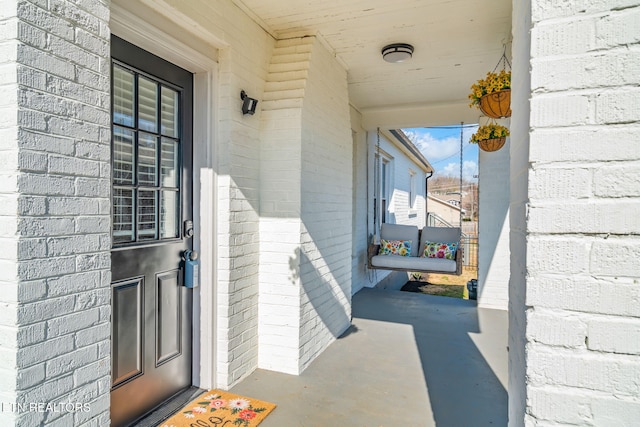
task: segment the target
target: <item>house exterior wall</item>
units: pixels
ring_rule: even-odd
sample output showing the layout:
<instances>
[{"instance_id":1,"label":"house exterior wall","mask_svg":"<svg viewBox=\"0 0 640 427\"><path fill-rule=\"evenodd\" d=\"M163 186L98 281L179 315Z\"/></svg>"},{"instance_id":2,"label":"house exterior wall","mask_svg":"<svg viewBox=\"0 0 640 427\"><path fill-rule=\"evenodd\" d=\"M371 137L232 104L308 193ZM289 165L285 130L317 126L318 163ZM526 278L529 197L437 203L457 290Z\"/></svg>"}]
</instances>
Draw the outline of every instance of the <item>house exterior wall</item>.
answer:
<instances>
[{"instance_id":1,"label":"house exterior wall","mask_svg":"<svg viewBox=\"0 0 640 427\"><path fill-rule=\"evenodd\" d=\"M352 183L352 142L346 76L346 72L316 36L279 41L273 55L267 86L269 90L262 119L263 139L261 166L261 213L260 322L259 335L260 367L295 374L300 373L332 342L350 325L351 313ZM292 81L285 78L292 72L300 77Z\"/></svg>"},{"instance_id":2,"label":"house exterior wall","mask_svg":"<svg viewBox=\"0 0 640 427\"><path fill-rule=\"evenodd\" d=\"M640 417L640 362L640 313L638 309L640 266L640 247L637 234L640 229L638 174L640 119L637 107L640 103L637 44L640 5L638 1L558 2L531 0L530 88L519 86L524 91L516 100L525 101L525 93L531 92L530 118L512 117L512 123L519 122L518 135L529 121L529 137L528 202L513 204L525 190L518 179L523 175L524 158L512 148L520 167L512 169L512 215L512 233L517 233L512 246L512 307L516 304L516 313L511 315L510 359L516 370L524 368L526 381L523 391L520 375L512 369L515 388L510 387L512 425L635 425ZM519 26L513 29L520 38L527 30L524 10L518 7ZM518 46L519 66L525 67L526 43ZM524 237L522 228L524 216L528 216ZM526 250L526 264L517 263ZM525 331L524 349L519 336ZM514 134L511 147L518 146Z\"/></svg>"},{"instance_id":3,"label":"house exterior wall","mask_svg":"<svg viewBox=\"0 0 640 427\"><path fill-rule=\"evenodd\" d=\"M510 261L509 246L509 214L510 192L509 166L511 138L508 138L504 147L494 152L479 151L479 227L478 268L478 292L477 301L479 307L508 310L509 268Z\"/></svg>"},{"instance_id":4,"label":"house exterior wall","mask_svg":"<svg viewBox=\"0 0 640 427\"><path fill-rule=\"evenodd\" d=\"M301 243L300 276L302 283L300 344L300 371L304 370L322 351L349 327L351 320L351 271L352 223L352 167L353 141L351 131L346 70L335 59L330 51L316 38L312 53L303 108L302 160Z\"/></svg>"},{"instance_id":5,"label":"house exterior wall","mask_svg":"<svg viewBox=\"0 0 640 427\"><path fill-rule=\"evenodd\" d=\"M0 416L1 425L108 425L109 415L110 367L110 145L109 80L110 70L109 29L109 5L107 1L89 0L80 7L66 2L3 2L0 8L0 129L2 157L0 165L0 281L0 399L4 404ZM48 411L8 409L8 405L61 404L66 402L88 405L81 410Z\"/></svg>"},{"instance_id":6,"label":"house exterior wall","mask_svg":"<svg viewBox=\"0 0 640 427\"><path fill-rule=\"evenodd\" d=\"M432 213L437 215L451 225L457 227L460 225L460 209L444 201L438 200L429 195L427 203L427 209L429 213Z\"/></svg>"},{"instance_id":7,"label":"house exterior wall","mask_svg":"<svg viewBox=\"0 0 640 427\"><path fill-rule=\"evenodd\" d=\"M361 125L362 115L351 106L351 124L353 135L353 175L352 179L353 191L353 208L352 221L353 227L352 236L352 271L351 290L352 296L365 286L370 280L367 267L368 246L370 241L368 220L370 219L368 192L368 183L372 176L369 170L368 163L369 157L368 153L367 132Z\"/></svg>"},{"instance_id":8,"label":"house exterior wall","mask_svg":"<svg viewBox=\"0 0 640 427\"><path fill-rule=\"evenodd\" d=\"M391 223L410 225L414 225L422 229L426 224L426 201L425 197L426 171L394 143L390 141L392 136L381 130L379 140L379 147L385 157L390 158L388 177L389 191L387 221ZM367 157L368 167L368 183L360 184L368 187L368 213L360 221L368 221L367 230L371 239L380 240L379 220L374 219L374 203L377 193L376 186L380 185L375 170L380 167L375 157L378 150L378 134L375 130L368 133L367 139L368 149ZM372 270L367 270L364 275L365 280L361 283L353 283L357 287L371 287L398 288L407 282L407 272L397 271L390 271L378 269ZM410 179L410 171L415 172L415 184L416 194L414 206L409 207ZM366 258L366 248L361 248L364 252L362 256ZM361 273L359 277L364 277Z\"/></svg>"},{"instance_id":9,"label":"house exterior wall","mask_svg":"<svg viewBox=\"0 0 640 427\"><path fill-rule=\"evenodd\" d=\"M218 387L228 388L248 375L258 366L259 280L259 252L260 154L261 124L259 119L263 103L259 103L255 116L243 116L240 110L240 91L244 90L252 97L261 101L275 40L230 0L216 2L171 0L144 3L116 0L123 8L129 8L143 20L159 26L169 21L171 34L179 39L193 40L194 45L203 45L201 50L218 59L215 94L208 102L213 104L214 161L215 229L215 259L200 261L214 264L215 272L212 281L216 287L216 383ZM160 15L162 19L156 19L155 14ZM200 236L211 240L212 236ZM207 187L202 191L213 191Z\"/></svg>"},{"instance_id":10,"label":"house exterior wall","mask_svg":"<svg viewBox=\"0 0 640 427\"><path fill-rule=\"evenodd\" d=\"M380 149L390 156L391 164L389 179L388 222L400 224L413 225L422 228L426 223L425 183L426 171L393 143L384 131L380 133ZM414 205L410 206L409 200L410 186L410 170L415 174L415 180L416 196ZM374 160L377 147L377 135L375 131L370 133L369 141L370 145L370 156ZM370 178L373 182L373 169L370 169ZM372 186L371 201L375 197ZM380 167L374 162L371 168Z\"/></svg>"}]
</instances>

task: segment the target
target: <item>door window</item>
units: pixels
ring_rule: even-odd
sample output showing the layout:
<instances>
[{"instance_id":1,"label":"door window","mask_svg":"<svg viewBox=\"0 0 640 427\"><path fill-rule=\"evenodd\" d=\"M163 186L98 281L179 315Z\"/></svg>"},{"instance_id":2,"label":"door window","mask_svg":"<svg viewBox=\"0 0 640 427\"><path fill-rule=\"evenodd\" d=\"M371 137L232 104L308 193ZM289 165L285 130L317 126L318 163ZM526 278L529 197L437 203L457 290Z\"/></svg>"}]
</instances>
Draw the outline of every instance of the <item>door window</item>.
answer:
<instances>
[{"instance_id":1,"label":"door window","mask_svg":"<svg viewBox=\"0 0 640 427\"><path fill-rule=\"evenodd\" d=\"M179 124L180 118L180 91L171 85L138 72L114 61L112 73L113 113L113 192L113 245L118 246L180 238L181 211L180 176L181 169L180 160L181 145Z\"/></svg>"}]
</instances>

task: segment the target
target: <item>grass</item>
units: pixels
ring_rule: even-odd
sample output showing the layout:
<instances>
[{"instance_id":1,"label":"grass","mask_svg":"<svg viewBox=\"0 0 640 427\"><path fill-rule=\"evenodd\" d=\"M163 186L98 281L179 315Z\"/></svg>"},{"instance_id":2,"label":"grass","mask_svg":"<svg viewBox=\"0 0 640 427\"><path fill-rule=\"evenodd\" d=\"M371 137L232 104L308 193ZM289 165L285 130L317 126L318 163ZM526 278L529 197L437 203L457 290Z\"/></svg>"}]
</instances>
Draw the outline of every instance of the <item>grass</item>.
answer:
<instances>
[{"instance_id":1,"label":"grass","mask_svg":"<svg viewBox=\"0 0 640 427\"><path fill-rule=\"evenodd\" d=\"M460 276L441 274L419 273L414 273L410 274L411 280L401 289L407 291L441 296L468 299L468 291L466 287L466 283L473 278L477 278L477 268L464 268Z\"/></svg>"}]
</instances>

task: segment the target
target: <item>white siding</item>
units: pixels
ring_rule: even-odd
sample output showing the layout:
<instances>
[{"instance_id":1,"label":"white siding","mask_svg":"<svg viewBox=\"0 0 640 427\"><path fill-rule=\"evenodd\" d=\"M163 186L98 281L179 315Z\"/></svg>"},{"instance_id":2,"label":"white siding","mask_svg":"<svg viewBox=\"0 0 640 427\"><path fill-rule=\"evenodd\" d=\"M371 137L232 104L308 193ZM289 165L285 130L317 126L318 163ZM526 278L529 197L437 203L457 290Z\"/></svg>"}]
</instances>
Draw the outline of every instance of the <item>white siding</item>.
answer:
<instances>
[{"instance_id":1,"label":"white siding","mask_svg":"<svg viewBox=\"0 0 640 427\"><path fill-rule=\"evenodd\" d=\"M388 201L389 209L387 216L388 222L400 224L413 225L422 228L426 223L426 206L425 197L426 173L423 169L423 165L417 163L395 144L391 142L392 136L381 131L379 149L391 159L389 175L390 196ZM379 240L379 232L378 225L374 224L374 201L376 196L375 187L379 183L374 172L379 166L375 156L378 148L378 139L377 130L368 132L367 139L367 155L368 170L367 174L368 183L363 182L359 183L360 192L368 191L367 202L367 213L362 212L358 220L361 224L368 221L367 228L370 240L375 235ZM394 285L403 281L407 273L382 270L369 270L365 268L369 240L366 245L360 244L360 254L357 258L362 260L363 264L354 265L354 279L353 288L354 292L364 287L373 287L386 279L391 281ZM413 207L409 207L410 177L410 171L415 172L415 183L416 195ZM361 241L364 239L362 228L359 228L359 235L355 237ZM392 274L403 277L392 278Z\"/></svg>"}]
</instances>

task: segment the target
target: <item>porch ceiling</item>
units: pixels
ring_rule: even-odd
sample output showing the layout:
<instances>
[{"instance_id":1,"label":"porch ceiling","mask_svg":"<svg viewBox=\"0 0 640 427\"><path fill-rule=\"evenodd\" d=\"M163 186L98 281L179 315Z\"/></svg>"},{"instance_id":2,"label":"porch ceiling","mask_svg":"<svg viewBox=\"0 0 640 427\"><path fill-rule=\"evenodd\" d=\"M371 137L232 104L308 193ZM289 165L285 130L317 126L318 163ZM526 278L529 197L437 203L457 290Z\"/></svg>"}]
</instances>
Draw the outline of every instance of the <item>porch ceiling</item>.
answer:
<instances>
[{"instance_id":1,"label":"porch ceiling","mask_svg":"<svg viewBox=\"0 0 640 427\"><path fill-rule=\"evenodd\" d=\"M467 108L467 96L470 85L494 68L503 51L503 44L511 39L511 0L324 0L315 2L295 0L232 0L248 13L267 31L279 39L319 33L347 69L351 104L364 114L373 113L380 120L385 116L390 127L395 123L406 127L424 115L433 117L415 125L444 124L477 119L478 112ZM396 42L409 43L415 47L413 58L403 63L390 64L383 60L380 51L385 45ZM447 112L439 119L438 108Z\"/></svg>"}]
</instances>

